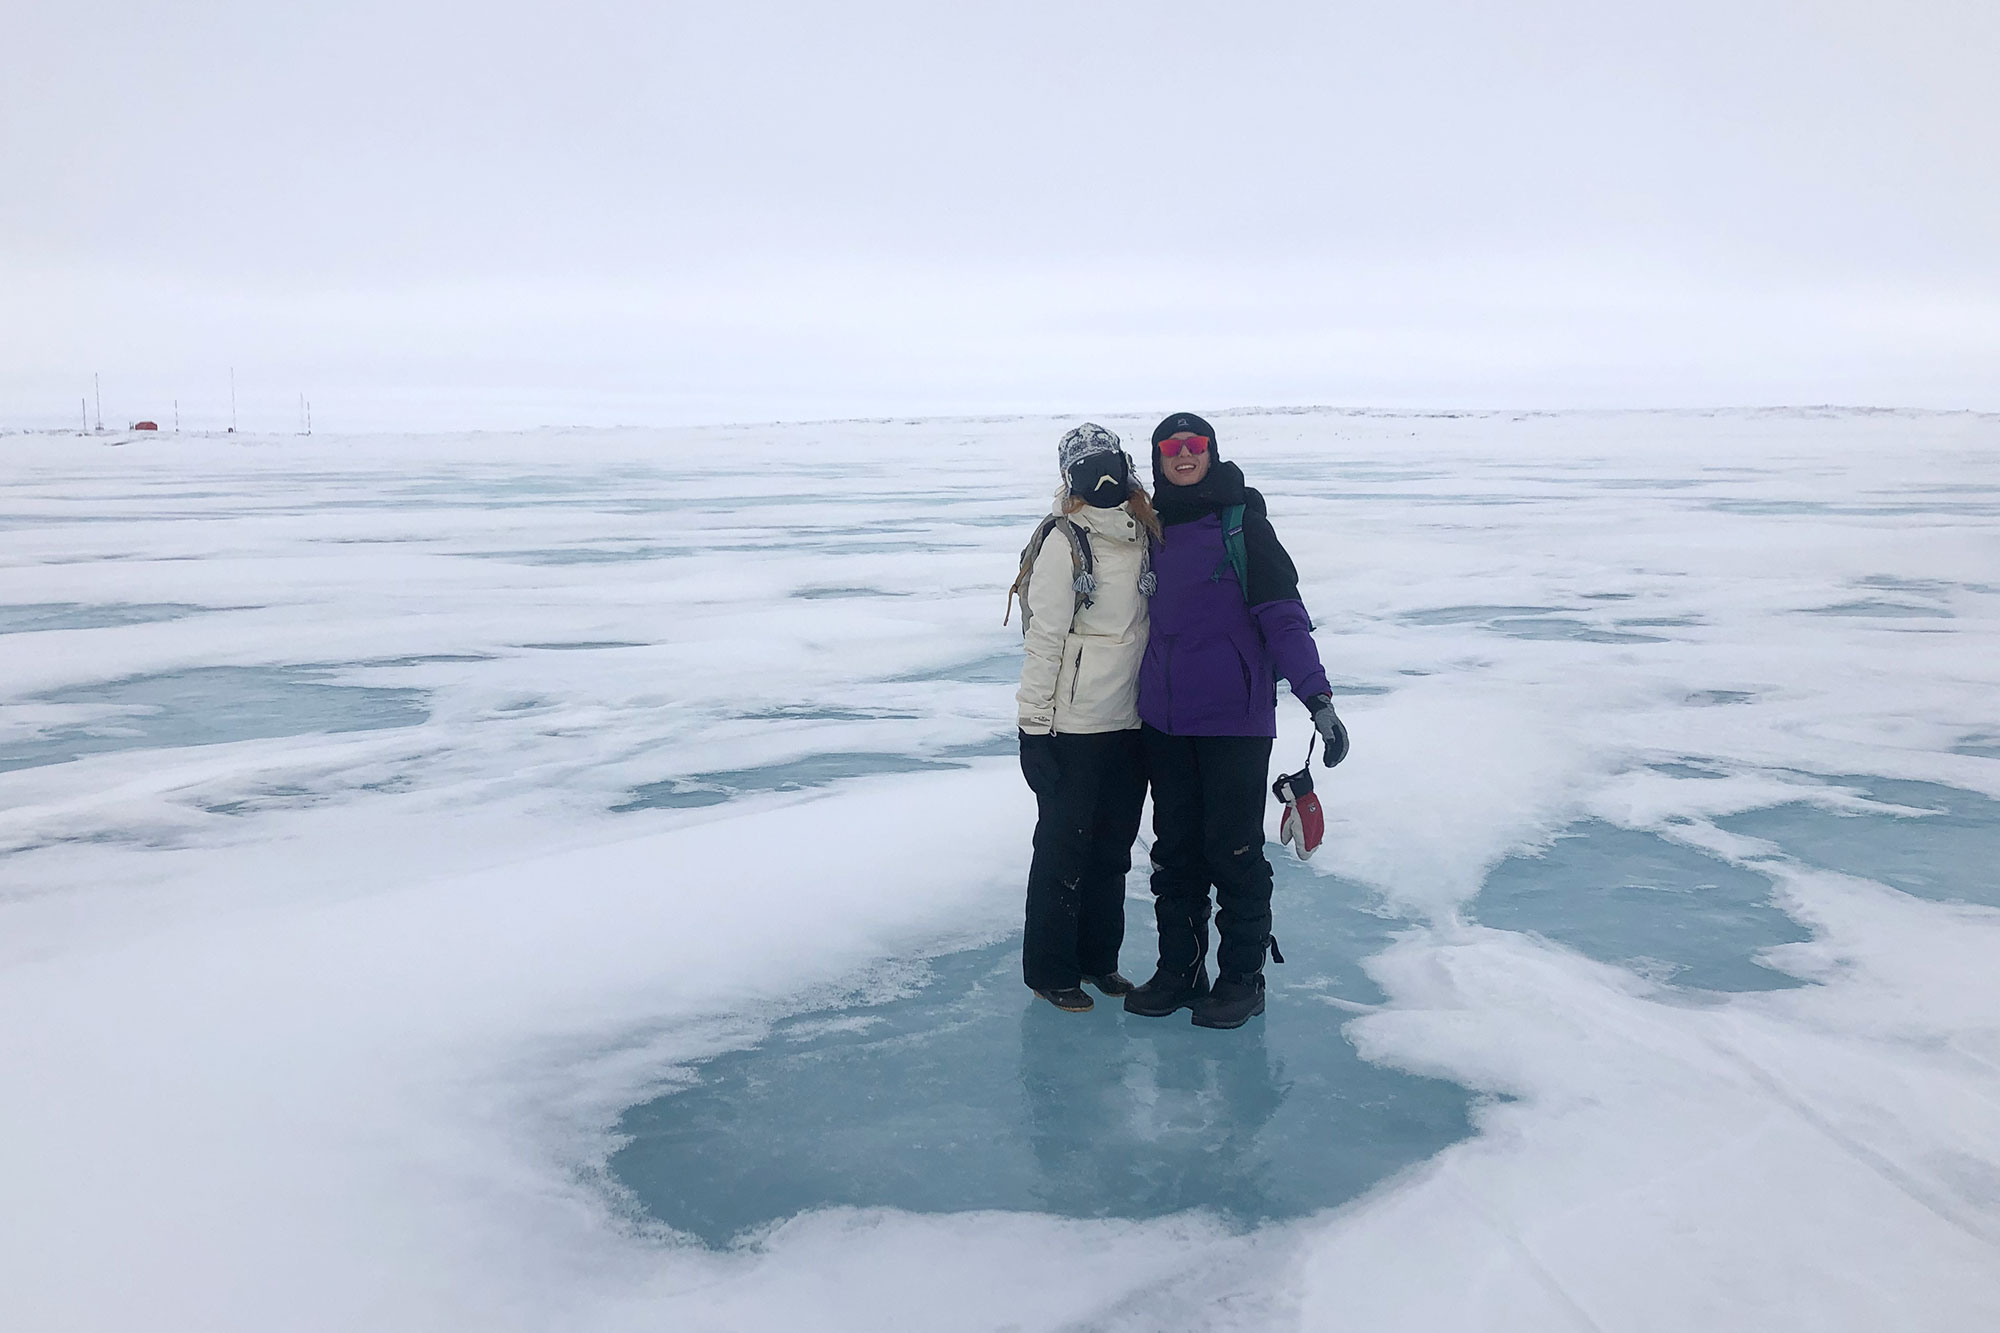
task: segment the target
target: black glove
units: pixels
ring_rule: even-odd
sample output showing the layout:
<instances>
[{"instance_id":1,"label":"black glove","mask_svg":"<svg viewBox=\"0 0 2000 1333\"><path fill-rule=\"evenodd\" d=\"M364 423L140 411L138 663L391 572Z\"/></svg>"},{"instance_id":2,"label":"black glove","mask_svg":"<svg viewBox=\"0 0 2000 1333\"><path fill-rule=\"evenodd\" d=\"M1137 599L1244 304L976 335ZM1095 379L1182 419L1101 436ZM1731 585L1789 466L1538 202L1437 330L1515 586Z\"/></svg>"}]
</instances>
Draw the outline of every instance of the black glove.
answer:
<instances>
[{"instance_id":1,"label":"black glove","mask_svg":"<svg viewBox=\"0 0 2000 1333\"><path fill-rule=\"evenodd\" d=\"M1019 737L1021 768L1028 787L1039 796L1053 790L1060 776L1060 763L1053 734L1032 735L1021 731Z\"/></svg>"},{"instance_id":2,"label":"black glove","mask_svg":"<svg viewBox=\"0 0 2000 1333\"><path fill-rule=\"evenodd\" d=\"M1324 744L1323 760L1327 768L1334 768L1347 757L1349 750L1348 732L1336 713L1331 694L1320 694L1306 701L1313 723Z\"/></svg>"}]
</instances>

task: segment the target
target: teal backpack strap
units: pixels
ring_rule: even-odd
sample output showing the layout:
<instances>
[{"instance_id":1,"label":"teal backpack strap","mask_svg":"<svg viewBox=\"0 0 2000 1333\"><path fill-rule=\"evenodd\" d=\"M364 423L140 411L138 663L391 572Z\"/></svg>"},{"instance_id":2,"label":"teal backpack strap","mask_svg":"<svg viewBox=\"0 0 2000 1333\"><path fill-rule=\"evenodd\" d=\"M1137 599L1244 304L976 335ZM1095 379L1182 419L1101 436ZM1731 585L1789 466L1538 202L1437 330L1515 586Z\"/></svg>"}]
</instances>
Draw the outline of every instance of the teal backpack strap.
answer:
<instances>
[{"instance_id":1,"label":"teal backpack strap","mask_svg":"<svg viewBox=\"0 0 2000 1333\"><path fill-rule=\"evenodd\" d=\"M1243 533L1246 505L1237 504L1225 507L1219 511L1227 567L1234 573L1247 603L1249 599L1247 550ZM1219 564L1210 578L1219 583L1224 566Z\"/></svg>"}]
</instances>

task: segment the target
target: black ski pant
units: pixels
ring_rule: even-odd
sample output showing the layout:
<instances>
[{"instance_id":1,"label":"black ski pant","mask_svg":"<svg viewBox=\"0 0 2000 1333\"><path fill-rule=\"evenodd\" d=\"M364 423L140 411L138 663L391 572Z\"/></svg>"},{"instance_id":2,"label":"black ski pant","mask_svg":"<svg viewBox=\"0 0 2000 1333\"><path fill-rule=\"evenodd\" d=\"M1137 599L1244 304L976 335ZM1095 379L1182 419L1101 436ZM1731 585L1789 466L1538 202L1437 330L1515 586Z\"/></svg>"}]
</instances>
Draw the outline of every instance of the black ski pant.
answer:
<instances>
[{"instance_id":1,"label":"black ski pant","mask_svg":"<svg viewBox=\"0 0 2000 1333\"><path fill-rule=\"evenodd\" d=\"M1124 931L1124 885L1142 814L1146 782L1138 730L1094 734L1065 734L1052 737L1060 768L1055 782L1037 795L1039 812L1027 892L1022 974L1029 987L1045 990L1075 987L1082 976L1100 976L1117 970Z\"/></svg>"},{"instance_id":2,"label":"black ski pant","mask_svg":"<svg viewBox=\"0 0 2000 1333\"><path fill-rule=\"evenodd\" d=\"M1273 871L1263 852L1268 771L1273 740L1265 737L1171 735L1147 725L1142 730L1154 802L1153 889L1159 937L1159 968L1178 975L1192 975L1208 953L1211 885L1215 889L1217 927L1220 937L1215 963L1218 974L1244 976L1261 972L1270 935Z\"/></svg>"}]
</instances>

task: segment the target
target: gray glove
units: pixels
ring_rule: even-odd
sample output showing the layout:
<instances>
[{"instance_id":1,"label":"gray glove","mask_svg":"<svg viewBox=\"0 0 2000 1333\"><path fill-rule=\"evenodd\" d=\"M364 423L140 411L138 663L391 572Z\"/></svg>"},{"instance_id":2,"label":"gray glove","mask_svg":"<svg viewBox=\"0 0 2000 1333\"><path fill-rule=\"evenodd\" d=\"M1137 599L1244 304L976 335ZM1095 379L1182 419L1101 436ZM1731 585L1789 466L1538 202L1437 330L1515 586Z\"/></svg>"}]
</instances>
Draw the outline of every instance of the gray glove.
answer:
<instances>
[{"instance_id":1,"label":"gray glove","mask_svg":"<svg viewBox=\"0 0 2000 1333\"><path fill-rule=\"evenodd\" d=\"M1348 756L1349 740L1347 730L1337 714L1331 694L1320 694L1307 701L1313 724L1324 744L1323 760L1327 768L1334 768Z\"/></svg>"}]
</instances>

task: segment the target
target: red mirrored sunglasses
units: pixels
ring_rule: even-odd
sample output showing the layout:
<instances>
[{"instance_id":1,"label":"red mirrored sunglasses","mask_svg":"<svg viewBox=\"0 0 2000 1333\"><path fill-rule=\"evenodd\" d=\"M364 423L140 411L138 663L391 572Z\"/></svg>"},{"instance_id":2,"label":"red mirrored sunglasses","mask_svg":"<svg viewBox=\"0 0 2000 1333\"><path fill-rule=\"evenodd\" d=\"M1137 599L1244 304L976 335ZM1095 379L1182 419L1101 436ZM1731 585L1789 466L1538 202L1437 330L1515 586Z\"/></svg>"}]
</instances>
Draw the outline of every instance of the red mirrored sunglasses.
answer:
<instances>
[{"instance_id":1,"label":"red mirrored sunglasses","mask_svg":"<svg viewBox=\"0 0 2000 1333\"><path fill-rule=\"evenodd\" d=\"M1172 457L1177 455L1184 449L1194 454L1201 454L1206 452L1211 442L1209 437L1201 436L1194 436L1183 439L1168 438L1160 442L1159 448L1164 457Z\"/></svg>"}]
</instances>

